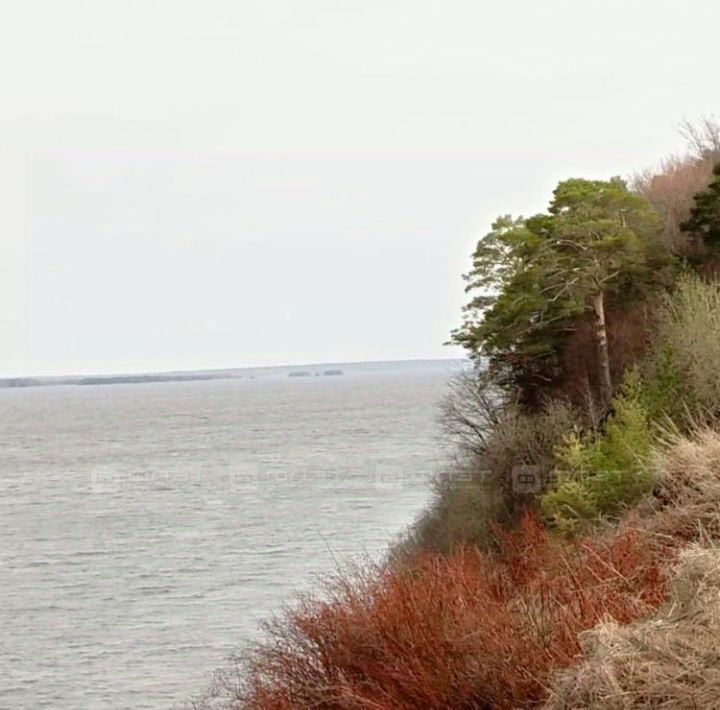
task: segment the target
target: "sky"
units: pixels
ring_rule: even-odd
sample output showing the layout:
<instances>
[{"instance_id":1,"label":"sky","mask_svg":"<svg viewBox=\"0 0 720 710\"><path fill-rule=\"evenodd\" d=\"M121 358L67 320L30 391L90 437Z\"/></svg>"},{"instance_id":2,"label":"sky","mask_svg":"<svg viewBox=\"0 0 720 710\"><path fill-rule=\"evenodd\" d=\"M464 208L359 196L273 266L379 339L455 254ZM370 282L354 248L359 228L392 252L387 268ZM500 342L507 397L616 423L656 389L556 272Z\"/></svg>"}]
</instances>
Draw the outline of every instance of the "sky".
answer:
<instances>
[{"instance_id":1,"label":"sky","mask_svg":"<svg viewBox=\"0 0 720 710\"><path fill-rule=\"evenodd\" d=\"M716 54L720 4L711 1L521 0L173 0L0 0L0 334L0 375L104 373L459 356L462 351L443 345L465 302L461 274L468 270L473 246L498 214L529 214L543 209L560 178L626 176L684 148L679 123L720 112Z\"/></svg>"}]
</instances>

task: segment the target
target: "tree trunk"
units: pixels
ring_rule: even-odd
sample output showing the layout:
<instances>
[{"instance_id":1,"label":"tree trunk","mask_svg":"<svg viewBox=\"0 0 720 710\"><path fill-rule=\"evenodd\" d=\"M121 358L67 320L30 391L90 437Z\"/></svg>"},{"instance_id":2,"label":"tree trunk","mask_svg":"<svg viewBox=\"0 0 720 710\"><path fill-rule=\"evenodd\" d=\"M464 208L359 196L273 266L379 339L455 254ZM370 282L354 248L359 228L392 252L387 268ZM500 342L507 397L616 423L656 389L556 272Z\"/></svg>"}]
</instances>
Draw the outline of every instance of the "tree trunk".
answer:
<instances>
[{"instance_id":1,"label":"tree trunk","mask_svg":"<svg viewBox=\"0 0 720 710\"><path fill-rule=\"evenodd\" d=\"M605 406L609 405L612 397L612 382L611 377L607 334L604 305L604 293L601 289L594 297L593 302L593 307L596 319L596 336L598 352L600 383L602 403Z\"/></svg>"}]
</instances>

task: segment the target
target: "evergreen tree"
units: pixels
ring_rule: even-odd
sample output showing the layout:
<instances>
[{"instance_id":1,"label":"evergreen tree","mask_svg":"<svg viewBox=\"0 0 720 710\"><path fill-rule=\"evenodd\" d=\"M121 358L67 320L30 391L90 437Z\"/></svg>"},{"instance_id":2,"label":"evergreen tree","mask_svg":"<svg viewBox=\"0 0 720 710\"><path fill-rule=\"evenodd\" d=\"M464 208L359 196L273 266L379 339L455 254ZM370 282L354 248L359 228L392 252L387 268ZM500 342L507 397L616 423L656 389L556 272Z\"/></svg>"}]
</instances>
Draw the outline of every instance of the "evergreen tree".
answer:
<instances>
[{"instance_id":1,"label":"evergreen tree","mask_svg":"<svg viewBox=\"0 0 720 710\"><path fill-rule=\"evenodd\" d=\"M720 162L713 169L713 179L708 188L695 196L695 203L688 220L681 225L682 230L692 235L701 243L713 250L720 250Z\"/></svg>"},{"instance_id":2,"label":"evergreen tree","mask_svg":"<svg viewBox=\"0 0 720 710\"><path fill-rule=\"evenodd\" d=\"M562 298L576 305L578 309L591 309L595 316L601 396L604 404L609 404L613 391L605 310L607 294L619 291L629 279L635 287L654 279L650 247L659 225L656 216L642 197L629 191L622 180L616 178L609 181L574 179L562 182L555 191L549 210L554 219L547 247L550 263L546 289L555 299Z\"/></svg>"},{"instance_id":3,"label":"evergreen tree","mask_svg":"<svg viewBox=\"0 0 720 710\"><path fill-rule=\"evenodd\" d=\"M548 211L528 219L503 217L496 221L491 232L479 241L473 257L473 270L465 276L468 292L476 294L466 307L464 324L452 333L452 342L463 345L474 358L486 356L504 384L514 385L525 391L541 389L556 376L558 350L579 316L588 311L595 313L601 396L607 405L613 395L605 307L608 294L632 298L657 281L666 263L657 239L659 224L657 216L642 197L629 191L622 180L598 181L573 179L559 183Z\"/></svg>"}]
</instances>

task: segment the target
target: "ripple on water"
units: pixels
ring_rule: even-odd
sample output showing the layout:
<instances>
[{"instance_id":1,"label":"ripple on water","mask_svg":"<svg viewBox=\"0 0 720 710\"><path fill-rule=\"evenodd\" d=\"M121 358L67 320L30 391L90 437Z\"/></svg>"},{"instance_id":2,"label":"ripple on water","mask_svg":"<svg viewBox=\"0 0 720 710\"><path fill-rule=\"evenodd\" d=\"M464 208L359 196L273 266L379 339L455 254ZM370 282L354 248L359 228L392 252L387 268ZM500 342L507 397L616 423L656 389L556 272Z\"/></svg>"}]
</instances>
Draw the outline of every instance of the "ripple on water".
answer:
<instances>
[{"instance_id":1,"label":"ripple on water","mask_svg":"<svg viewBox=\"0 0 720 710\"><path fill-rule=\"evenodd\" d=\"M157 384L106 388L62 387L0 391L0 472L0 567L3 577L0 587L0 707L67 708L170 708L201 689L229 652L258 633L257 623L307 584L312 575L334 569L337 556L380 551L390 536L411 520L427 498L426 482L436 466L435 403L443 393L448 371L429 373L370 373L301 383L279 379ZM377 476L390 473L390 487Z\"/></svg>"}]
</instances>

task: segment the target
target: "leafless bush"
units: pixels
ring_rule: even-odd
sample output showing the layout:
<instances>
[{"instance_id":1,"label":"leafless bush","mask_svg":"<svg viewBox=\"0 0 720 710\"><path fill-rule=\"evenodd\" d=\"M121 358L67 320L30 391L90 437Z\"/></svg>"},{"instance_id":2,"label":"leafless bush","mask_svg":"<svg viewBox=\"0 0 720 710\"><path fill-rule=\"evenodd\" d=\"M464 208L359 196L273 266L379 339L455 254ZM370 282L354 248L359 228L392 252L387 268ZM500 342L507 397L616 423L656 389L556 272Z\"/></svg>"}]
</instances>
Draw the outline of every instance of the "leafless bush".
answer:
<instances>
[{"instance_id":1,"label":"leafless bush","mask_svg":"<svg viewBox=\"0 0 720 710\"><path fill-rule=\"evenodd\" d=\"M512 485L512 472L518 466L535 466L543 477L554 464L554 454L557 447L568 433L580 423L578 412L571 406L560 400L553 400L548 402L543 410L530 414L526 414L514 408L508 409L494 430L483 453L482 464L486 473L486 478L505 487Z\"/></svg>"},{"instance_id":2,"label":"leafless bush","mask_svg":"<svg viewBox=\"0 0 720 710\"><path fill-rule=\"evenodd\" d=\"M712 116L706 116L696 123L686 120L682 124L680 129L682 134L686 139L696 158L703 160L708 159L714 162L720 161L720 123Z\"/></svg>"},{"instance_id":3,"label":"leafless bush","mask_svg":"<svg viewBox=\"0 0 720 710\"><path fill-rule=\"evenodd\" d=\"M469 545L485 549L492 544L493 527L506 517L507 507L504 491L490 483L476 466L477 462L470 459L456 464L450 471L445 471L436 478L434 485L433 499L416 520L391 548L390 561L395 564L410 561L427 552L447 554L459 546Z\"/></svg>"},{"instance_id":4,"label":"leafless bush","mask_svg":"<svg viewBox=\"0 0 720 710\"><path fill-rule=\"evenodd\" d=\"M452 446L456 446L464 454L479 455L484 452L494 431L499 426L510 403L507 393L495 384L487 371L472 370L462 370L450 381L449 390L440 407L440 425L447 442Z\"/></svg>"},{"instance_id":5,"label":"leafless bush","mask_svg":"<svg viewBox=\"0 0 720 710\"><path fill-rule=\"evenodd\" d=\"M663 239L672 252L681 255L688 255L697 248L680 229L680 225L689 218L694 202L694 196L709 184L713 167L710 161L691 158L671 157L662 162L658 172L650 169L635 178L635 189L647 199L663 219Z\"/></svg>"},{"instance_id":6,"label":"leafless bush","mask_svg":"<svg viewBox=\"0 0 720 710\"><path fill-rule=\"evenodd\" d=\"M468 545L486 548L494 543L492 531L499 524L509 524L518 518L521 512L534 503L536 496L542 489L553 466L555 449L578 421L577 412L564 402L552 401L540 413L525 414L512 404L505 406L493 419L473 450L436 479L433 501L395 547L393 557L408 558L427 551L447 553L459 546ZM516 473L530 469L538 485L534 488L517 487Z\"/></svg>"},{"instance_id":7,"label":"leafless bush","mask_svg":"<svg viewBox=\"0 0 720 710\"><path fill-rule=\"evenodd\" d=\"M680 128L688 143L688 152L684 155L671 157L661 162L658 168L646 170L635 177L633 181L634 189L646 198L663 219L663 238L666 244L674 253L686 256L696 253L701 246L694 243L679 227L690 215L696 194L706 188L710 181L714 165L720 161L720 124L713 117L708 117L695 124L686 121Z\"/></svg>"},{"instance_id":8,"label":"leafless bush","mask_svg":"<svg viewBox=\"0 0 720 710\"><path fill-rule=\"evenodd\" d=\"M451 556L423 555L406 566L363 565L326 577L318 592L304 596L265 626L265 637L245 651L229 670L219 694L209 695L203 710L271 710L312 709L402 710L464 708L529 708L542 701L550 673L573 663L579 654L578 634L607 618L628 624L657 608L666 595L666 584L653 538L625 527L575 546L550 536L536 517L526 514L514 531L499 531L496 554L485 554L473 549L459 549Z\"/></svg>"}]
</instances>

